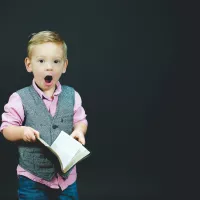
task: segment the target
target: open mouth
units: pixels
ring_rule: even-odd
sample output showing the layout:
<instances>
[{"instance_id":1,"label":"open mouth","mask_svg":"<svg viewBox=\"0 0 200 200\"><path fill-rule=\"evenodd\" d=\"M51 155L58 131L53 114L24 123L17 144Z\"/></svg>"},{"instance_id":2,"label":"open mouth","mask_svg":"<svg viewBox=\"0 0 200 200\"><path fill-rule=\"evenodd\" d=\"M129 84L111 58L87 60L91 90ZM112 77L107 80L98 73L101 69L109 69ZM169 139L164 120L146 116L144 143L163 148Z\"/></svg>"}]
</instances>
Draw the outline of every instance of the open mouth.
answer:
<instances>
[{"instance_id":1,"label":"open mouth","mask_svg":"<svg viewBox=\"0 0 200 200\"><path fill-rule=\"evenodd\" d=\"M51 75L47 75L44 79L46 83L50 83L52 81L53 77Z\"/></svg>"}]
</instances>

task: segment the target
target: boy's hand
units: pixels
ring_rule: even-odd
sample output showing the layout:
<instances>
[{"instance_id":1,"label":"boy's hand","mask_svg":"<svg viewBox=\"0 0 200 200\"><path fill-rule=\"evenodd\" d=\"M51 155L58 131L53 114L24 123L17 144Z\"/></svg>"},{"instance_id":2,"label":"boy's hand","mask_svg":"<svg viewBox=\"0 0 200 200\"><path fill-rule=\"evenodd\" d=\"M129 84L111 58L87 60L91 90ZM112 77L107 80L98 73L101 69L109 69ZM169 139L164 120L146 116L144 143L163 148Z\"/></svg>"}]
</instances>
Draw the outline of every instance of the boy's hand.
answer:
<instances>
[{"instance_id":1,"label":"boy's hand","mask_svg":"<svg viewBox=\"0 0 200 200\"><path fill-rule=\"evenodd\" d=\"M79 130L74 130L71 135L71 136L77 140L82 144L85 145L85 137L83 132Z\"/></svg>"},{"instance_id":2,"label":"boy's hand","mask_svg":"<svg viewBox=\"0 0 200 200\"><path fill-rule=\"evenodd\" d=\"M33 128L24 126L23 129L22 135L22 139L26 142L32 142L36 141L36 138L39 137L39 132L34 129Z\"/></svg>"}]
</instances>

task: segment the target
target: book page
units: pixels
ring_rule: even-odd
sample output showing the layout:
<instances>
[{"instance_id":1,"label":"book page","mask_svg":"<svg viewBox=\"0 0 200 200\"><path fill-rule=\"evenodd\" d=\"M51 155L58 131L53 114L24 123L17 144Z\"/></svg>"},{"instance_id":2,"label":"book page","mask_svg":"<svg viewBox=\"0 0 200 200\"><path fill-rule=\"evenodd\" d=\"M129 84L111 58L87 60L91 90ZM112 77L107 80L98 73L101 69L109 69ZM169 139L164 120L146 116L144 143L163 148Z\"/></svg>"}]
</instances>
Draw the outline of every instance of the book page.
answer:
<instances>
[{"instance_id":1,"label":"book page","mask_svg":"<svg viewBox=\"0 0 200 200\"><path fill-rule=\"evenodd\" d=\"M58 156L62 166L60 167L63 169L68 165L75 155L79 150L82 145L69 135L63 131L61 131L59 135L56 139L51 146L52 149Z\"/></svg>"},{"instance_id":2,"label":"book page","mask_svg":"<svg viewBox=\"0 0 200 200\"><path fill-rule=\"evenodd\" d=\"M79 161L91 153L80 143L72 137L63 131L62 130L56 139L50 147L44 140L39 137L38 140L51 151L56 155L60 163L62 171L65 173Z\"/></svg>"},{"instance_id":3,"label":"book page","mask_svg":"<svg viewBox=\"0 0 200 200\"><path fill-rule=\"evenodd\" d=\"M82 145L81 145L79 150L68 165L68 166L65 167L64 172L66 172L79 161L91 153Z\"/></svg>"}]
</instances>

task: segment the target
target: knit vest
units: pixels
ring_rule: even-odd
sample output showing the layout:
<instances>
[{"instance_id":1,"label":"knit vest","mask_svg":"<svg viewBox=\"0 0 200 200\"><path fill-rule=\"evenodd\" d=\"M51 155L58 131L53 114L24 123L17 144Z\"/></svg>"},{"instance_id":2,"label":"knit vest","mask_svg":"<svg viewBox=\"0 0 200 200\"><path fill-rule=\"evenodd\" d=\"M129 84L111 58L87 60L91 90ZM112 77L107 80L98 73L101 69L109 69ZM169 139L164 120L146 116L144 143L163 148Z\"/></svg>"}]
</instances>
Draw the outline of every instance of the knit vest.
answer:
<instances>
[{"instance_id":1,"label":"knit vest","mask_svg":"<svg viewBox=\"0 0 200 200\"><path fill-rule=\"evenodd\" d=\"M21 98L24 110L25 118L23 125L31 127L36 130L40 132L40 137L50 145L54 142L57 137L62 130L69 134L71 134L73 127L74 89L70 87L66 86L62 86L62 92L59 94L57 107L55 115L52 117L43 101L39 95L33 87L34 86L30 86L17 91L17 92ZM43 145L38 141L31 143L21 141L18 143L19 157L19 165L23 168L31 173L36 176L49 181L58 173L64 178L67 178L70 172L62 173L59 162L55 155L51 152Z\"/></svg>"}]
</instances>

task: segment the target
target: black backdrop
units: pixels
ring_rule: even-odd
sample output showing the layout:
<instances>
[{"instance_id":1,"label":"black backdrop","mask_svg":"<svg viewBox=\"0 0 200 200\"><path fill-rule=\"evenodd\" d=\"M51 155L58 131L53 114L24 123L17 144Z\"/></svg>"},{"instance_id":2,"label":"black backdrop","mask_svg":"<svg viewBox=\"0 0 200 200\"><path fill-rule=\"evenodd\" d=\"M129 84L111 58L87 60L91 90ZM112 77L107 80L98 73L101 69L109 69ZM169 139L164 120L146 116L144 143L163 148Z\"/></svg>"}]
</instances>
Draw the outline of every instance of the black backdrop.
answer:
<instances>
[{"instance_id":1,"label":"black backdrop","mask_svg":"<svg viewBox=\"0 0 200 200\"><path fill-rule=\"evenodd\" d=\"M26 72L23 61L26 55L26 46L29 34L43 30L54 30L60 33L66 41L68 48L68 54L69 64L67 72L61 79L61 83L73 86L81 95L89 124L86 147L91 150L92 156L78 164L78 184L80 199L84 200L139 199L176 199L177 163L176 154L177 150L176 135L178 127L183 118L180 112L178 117L177 114L177 86L184 81L184 77L177 72L177 67L182 65L182 73L187 63L180 60L186 56L183 50L184 46L180 42L189 32L185 31L181 34L182 18L185 14L177 2L169 0L135 0L129 1L123 0L50 1L14 1L6 0L0 7L1 14L0 21L1 25L0 38L1 48L0 111L3 112L3 107L12 93L17 90L30 84L32 80L32 76ZM17 163L15 147L1 136L0 151L1 168L0 199L15 199L17 185L15 171ZM186 10L187 5L182 4Z\"/></svg>"}]
</instances>

